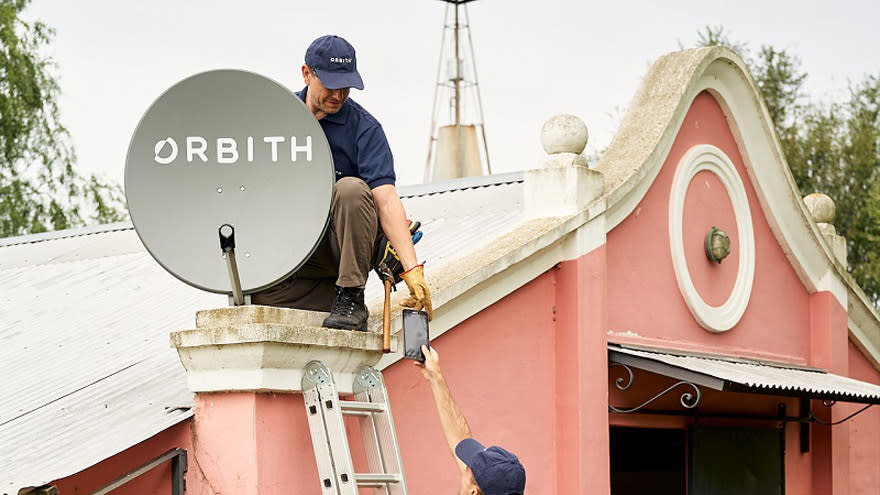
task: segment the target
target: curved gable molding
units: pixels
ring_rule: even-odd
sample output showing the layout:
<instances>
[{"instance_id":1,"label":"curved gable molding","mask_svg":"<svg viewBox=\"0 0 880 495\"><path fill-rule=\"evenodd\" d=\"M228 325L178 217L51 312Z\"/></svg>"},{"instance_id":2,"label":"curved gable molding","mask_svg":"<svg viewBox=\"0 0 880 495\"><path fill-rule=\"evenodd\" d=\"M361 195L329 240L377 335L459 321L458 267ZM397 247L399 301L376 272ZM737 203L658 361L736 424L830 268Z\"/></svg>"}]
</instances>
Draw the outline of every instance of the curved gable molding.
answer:
<instances>
[{"instance_id":1,"label":"curved gable molding","mask_svg":"<svg viewBox=\"0 0 880 495\"><path fill-rule=\"evenodd\" d=\"M663 165L692 102L702 91L708 91L719 103L727 119L766 218L776 238L802 282L810 292L830 291L843 306L847 306L846 269L837 262L808 213L788 167L759 91L742 59L732 51L723 47L709 47L672 53L662 57L653 65L636 94L617 134L595 169L604 174L607 206L606 226L610 231L628 216L644 197Z\"/></svg>"}]
</instances>

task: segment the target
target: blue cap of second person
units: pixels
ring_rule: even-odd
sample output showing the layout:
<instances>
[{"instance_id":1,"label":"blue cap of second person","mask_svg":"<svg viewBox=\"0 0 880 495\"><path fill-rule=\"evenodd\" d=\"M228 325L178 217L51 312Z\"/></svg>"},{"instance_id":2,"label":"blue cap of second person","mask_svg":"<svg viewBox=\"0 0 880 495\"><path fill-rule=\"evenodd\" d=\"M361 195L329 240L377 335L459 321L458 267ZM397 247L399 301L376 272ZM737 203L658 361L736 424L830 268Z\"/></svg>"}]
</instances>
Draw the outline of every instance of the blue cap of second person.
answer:
<instances>
[{"instance_id":1,"label":"blue cap of second person","mask_svg":"<svg viewBox=\"0 0 880 495\"><path fill-rule=\"evenodd\" d=\"M363 91L363 82L357 70L356 56L354 47L344 39L335 35L325 35L314 40L307 49L305 56L305 64L315 71L316 75L325 88L331 89L356 88Z\"/></svg>"},{"instance_id":2,"label":"blue cap of second person","mask_svg":"<svg viewBox=\"0 0 880 495\"><path fill-rule=\"evenodd\" d=\"M486 495L522 495L525 487L525 472L524 468L515 455L501 447L493 446L487 448L472 438L467 438L458 443L455 449L456 456L470 468L481 491Z\"/></svg>"}]
</instances>

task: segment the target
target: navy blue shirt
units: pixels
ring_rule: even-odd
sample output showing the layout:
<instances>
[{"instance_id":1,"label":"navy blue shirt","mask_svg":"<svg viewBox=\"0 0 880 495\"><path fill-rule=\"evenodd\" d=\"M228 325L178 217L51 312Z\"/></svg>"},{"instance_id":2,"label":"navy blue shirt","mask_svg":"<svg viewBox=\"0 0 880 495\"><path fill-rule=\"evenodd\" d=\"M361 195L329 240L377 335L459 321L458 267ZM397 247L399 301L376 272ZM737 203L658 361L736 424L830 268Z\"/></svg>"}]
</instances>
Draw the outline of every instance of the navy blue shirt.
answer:
<instances>
[{"instance_id":1,"label":"navy blue shirt","mask_svg":"<svg viewBox=\"0 0 880 495\"><path fill-rule=\"evenodd\" d=\"M395 184L396 178L393 165L393 157L381 124L359 104L348 97L337 113L325 115L319 122L329 142L336 173L336 180L351 176L360 178L372 189L385 184ZM308 87L296 94L305 102Z\"/></svg>"}]
</instances>

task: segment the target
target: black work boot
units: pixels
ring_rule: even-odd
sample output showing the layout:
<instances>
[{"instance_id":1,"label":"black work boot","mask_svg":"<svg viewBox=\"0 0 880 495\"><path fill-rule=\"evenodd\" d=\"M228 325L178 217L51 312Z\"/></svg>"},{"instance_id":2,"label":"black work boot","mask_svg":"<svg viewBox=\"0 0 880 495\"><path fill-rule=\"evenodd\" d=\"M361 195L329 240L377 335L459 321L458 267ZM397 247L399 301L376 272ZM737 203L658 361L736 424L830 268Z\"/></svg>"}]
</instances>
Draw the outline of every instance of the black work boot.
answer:
<instances>
[{"instance_id":1,"label":"black work boot","mask_svg":"<svg viewBox=\"0 0 880 495\"><path fill-rule=\"evenodd\" d=\"M364 302L364 288L349 288L337 287L337 294L331 309L330 315L324 321L322 326L330 328L364 331L367 331L367 320L369 314Z\"/></svg>"}]
</instances>

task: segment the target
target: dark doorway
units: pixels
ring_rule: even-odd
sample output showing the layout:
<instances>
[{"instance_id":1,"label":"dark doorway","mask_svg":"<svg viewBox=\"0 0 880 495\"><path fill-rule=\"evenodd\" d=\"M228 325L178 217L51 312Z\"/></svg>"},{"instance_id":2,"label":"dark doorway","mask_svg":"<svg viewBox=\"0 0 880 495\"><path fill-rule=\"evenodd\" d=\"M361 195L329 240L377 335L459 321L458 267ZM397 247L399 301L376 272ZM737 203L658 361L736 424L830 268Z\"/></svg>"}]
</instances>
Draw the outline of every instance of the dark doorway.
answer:
<instances>
[{"instance_id":1,"label":"dark doorway","mask_svg":"<svg viewBox=\"0 0 880 495\"><path fill-rule=\"evenodd\" d=\"M686 465L687 453L686 430L619 427L610 427L610 438L611 495L685 495L687 482Z\"/></svg>"},{"instance_id":2,"label":"dark doorway","mask_svg":"<svg viewBox=\"0 0 880 495\"><path fill-rule=\"evenodd\" d=\"M784 430L773 428L739 428L695 426L691 432L691 478L690 491L691 495L780 495L784 493Z\"/></svg>"}]
</instances>

